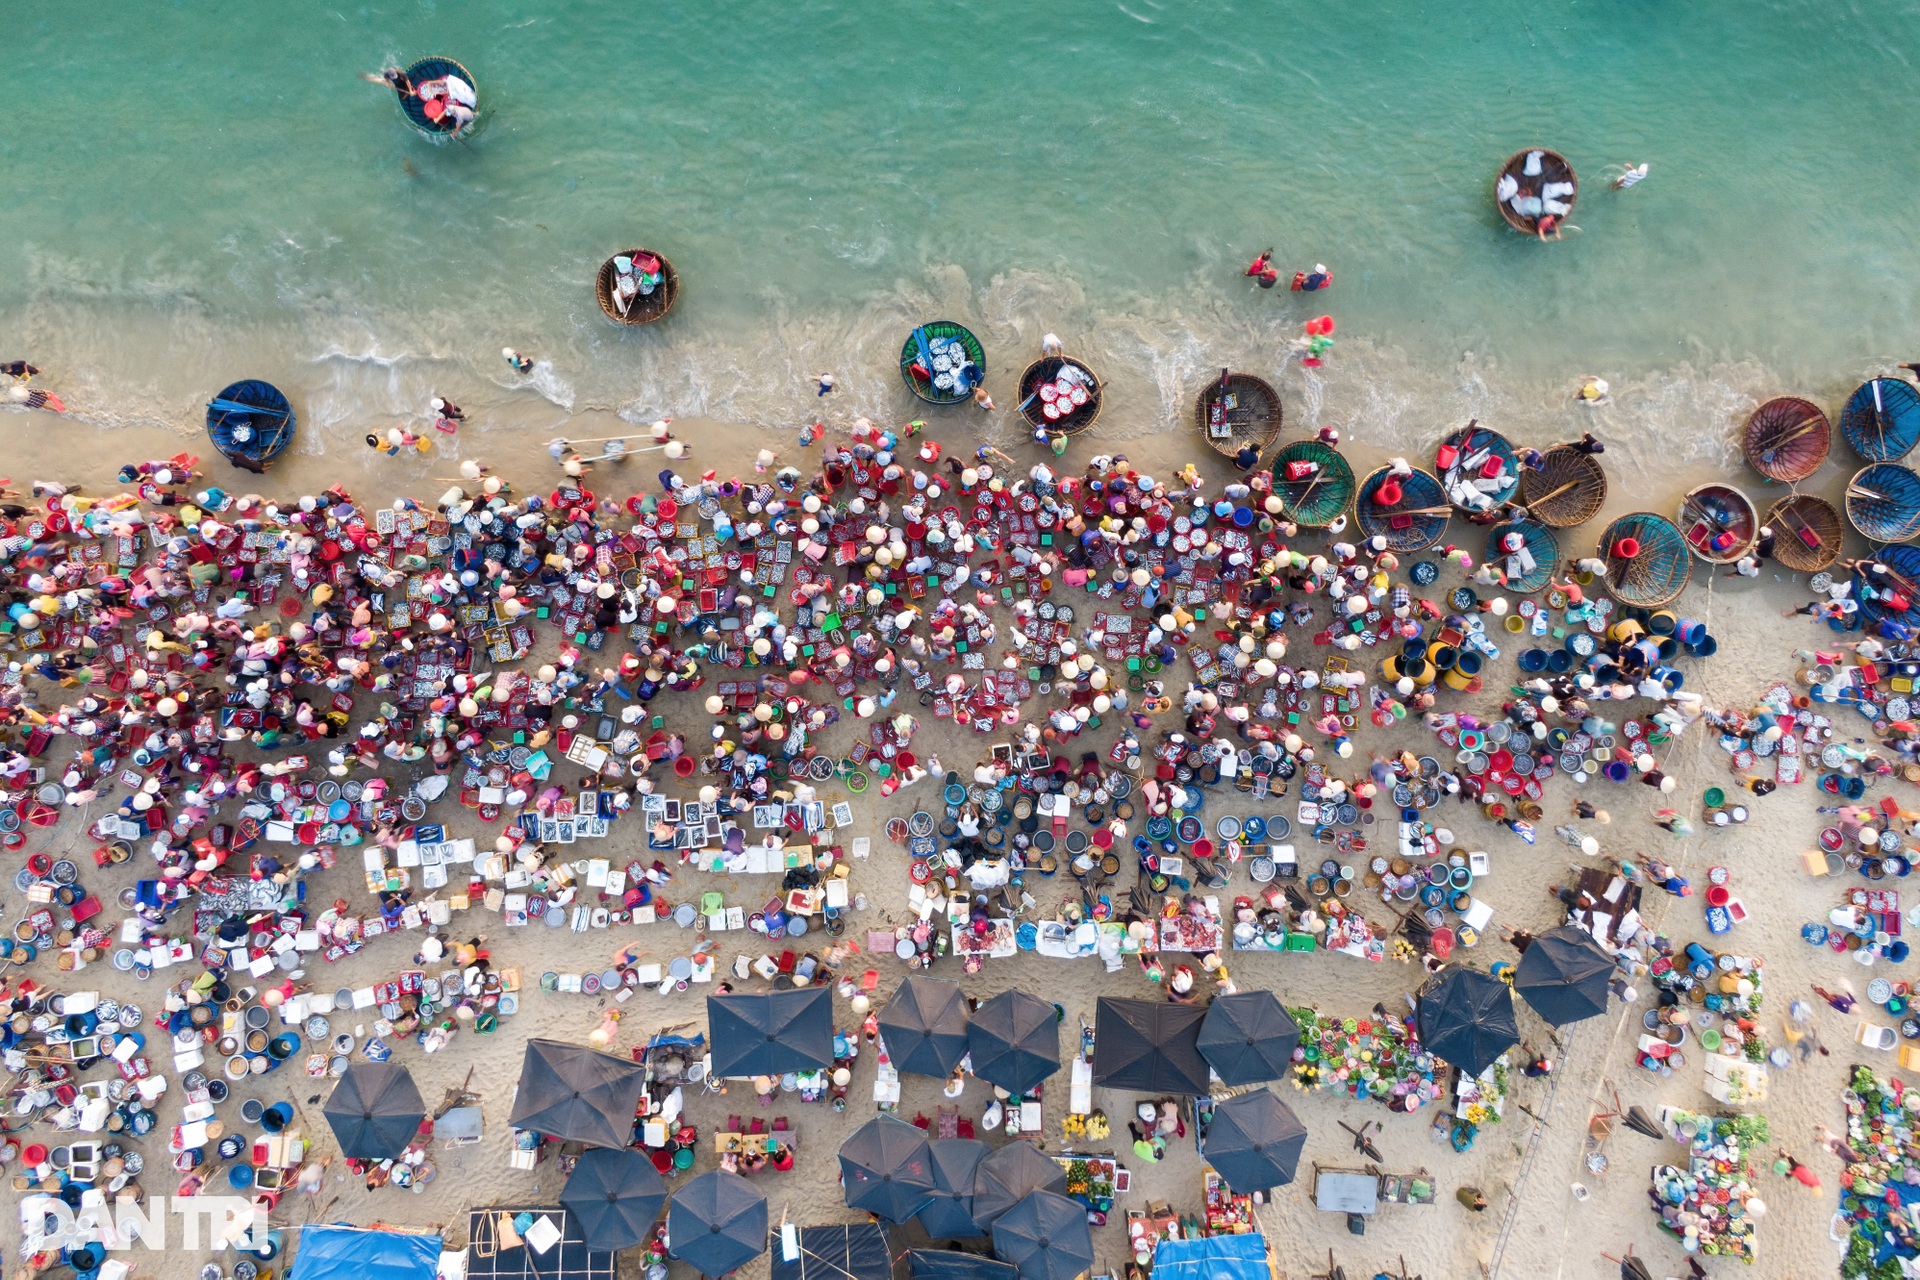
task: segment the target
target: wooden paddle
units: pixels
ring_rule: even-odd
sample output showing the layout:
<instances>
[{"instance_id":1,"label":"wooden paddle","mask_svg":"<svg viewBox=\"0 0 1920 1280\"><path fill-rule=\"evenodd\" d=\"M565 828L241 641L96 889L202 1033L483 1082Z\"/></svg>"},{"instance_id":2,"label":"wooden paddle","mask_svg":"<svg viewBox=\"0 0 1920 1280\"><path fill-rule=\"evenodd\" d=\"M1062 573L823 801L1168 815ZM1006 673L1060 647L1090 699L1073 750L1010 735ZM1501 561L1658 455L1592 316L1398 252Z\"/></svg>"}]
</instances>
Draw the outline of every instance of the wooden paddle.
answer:
<instances>
[{"instance_id":1,"label":"wooden paddle","mask_svg":"<svg viewBox=\"0 0 1920 1280\"><path fill-rule=\"evenodd\" d=\"M1530 500L1523 500L1522 505L1527 507L1531 510L1577 487L1580 481L1576 479L1565 484L1538 498Z\"/></svg>"},{"instance_id":2,"label":"wooden paddle","mask_svg":"<svg viewBox=\"0 0 1920 1280\"><path fill-rule=\"evenodd\" d=\"M1761 453L1761 461L1770 465L1779 451L1794 440L1808 433L1821 423L1822 419L1818 416L1807 418Z\"/></svg>"},{"instance_id":3,"label":"wooden paddle","mask_svg":"<svg viewBox=\"0 0 1920 1280\"><path fill-rule=\"evenodd\" d=\"M1822 538L1788 507L1783 506L1778 509L1778 514L1783 522L1791 520L1800 541L1811 549L1818 550L1822 544Z\"/></svg>"},{"instance_id":4,"label":"wooden paddle","mask_svg":"<svg viewBox=\"0 0 1920 1280\"><path fill-rule=\"evenodd\" d=\"M1330 472L1330 468L1322 465L1306 488L1295 501L1294 505L1296 509L1303 508L1316 487L1325 479Z\"/></svg>"},{"instance_id":5,"label":"wooden paddle","mask_svg":"<svg viewBox=\"0 0 1920 1280\"><path fill-rule=\"evenodd\" d=\"M1849 484L1846 497L1856 497L1880 501L1888 500L1887 496L1873 491L1862 488L1853 484Z\"/></svg>"}]
</instances>

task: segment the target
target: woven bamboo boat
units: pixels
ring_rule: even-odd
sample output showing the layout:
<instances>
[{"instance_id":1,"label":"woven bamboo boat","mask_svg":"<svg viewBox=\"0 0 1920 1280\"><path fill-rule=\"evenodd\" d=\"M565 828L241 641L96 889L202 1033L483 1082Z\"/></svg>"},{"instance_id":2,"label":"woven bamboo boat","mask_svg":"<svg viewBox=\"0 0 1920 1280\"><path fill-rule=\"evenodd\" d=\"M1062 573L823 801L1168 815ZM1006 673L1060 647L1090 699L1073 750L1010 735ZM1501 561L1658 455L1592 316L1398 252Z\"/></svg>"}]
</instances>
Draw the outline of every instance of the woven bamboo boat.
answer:
<instances>
[{"instance_id":1,"label":"woven bamboo boat","mask_svg":"<svg viewBox=\"0 0 1920 1280\"><path fill-rule=\"evenodd\" d=\"M430 56L416 61L405 69L408 84L417 87L422 84L454 75L474 88L476 99L475 115L478 116L478 84L472 74L456 60L438 56ZM450 117L445 116L435 119L427 115L424 100L416 94L397 94L403 115L414 128L431 139L442 140L456 137L461 131Z\"/></svg>"},{"instance_id":2,"label":"woven bamboo boat","mask_svg":"<svg viewBox=\"0 0 1920 1280\"><path fill-rule=\"evenodd\" d=\"M1019 385L1019 409L1032 427L1073 436L1091 427L1098 418L1101 407L1101 388L1097 375L1083 362L1068 356L1048 356L1034 362L1023 372ZM1057 390L1061 373L1067 369L1078 370L1085 380L1078 387L1085 399L1076 400L1070 396L1061 396ZM1053 395L1045 394L1048 387L1056 388Z\"/></svg>"},{"instance_id":3,"label":"woven bamboo boat","mask_svg":"<svg viewBox=\"0 0 1920 1280\"><path fill-rule=\"evenodd\" d=\"M1709 483L1695 487L1684 496L1678 512L1678 525L1694 554L1712 564L1731 564L1747 554L1757 540L1759 525L1758 513L1752 501L1737 489L1721 483Z\"/></svg>"},{"instance_id":4,"label":"woven bamboo boat","mask_svg":"<svg viewBox=\"0 0 1920 1280\"><path fill-rule=\"evenodd\" d=\"M1544 184L1552 182L1568 182L1574 185L1575 190L1559 198L1568 208L1567 214L1561 215L1562 224L1570 216L1578 197L1578 181L1572 166L1560 153L1545 148L1528 148L1517 152L1507 160L1496 175L1494 189L1496 207L1509 226L1525 235L1538 237L1540 217L1524 215L1515 209L1510 201L1501 199L1499 192L1502 178L1511 175L1523 190L1537 195ZM1533 178L1524 174L1527 157L1535 151L1541 152L1541 173Z\"/></svg>"},{"instance_id":5,"label":"woven bamboo boat","mask_svg":"<svg viewBox=\"0 0 1920 1280\"><path fill-rule=\"evenodd\" d=\"M1475 424L1445 436L1436 452L1436 474L1454 507L1469 512L1484 511L1500 505L1512 497L1520 483L1520 468L1514 446L1501 434ZM1476 481L1487 483L1498 481L1494 488L1482 488ZM1480 495L1485 501L1476 501L1472 495Z\"/></svg>"},{"instance_id":6,"label":"woven bamboo boat","mask_svg":"<svg viewBox=\"0 0 1920 1280\"><path fill-rule=\"evenodd\" d=\"M939 405L959 404L971 399L973 386L985 377L986 357L983 346L972 332L957 323L941 320L920 326L910 333L902 348L900 366L902 378L915 396L928 403ZM963 355L961 370L947 367L953 363L947 349L957 342Z\"/></svg>"},{"instance_id":7,"label":"woven bamboo boat","mask_svg":"<svg viewBox=\"0 0 1920 1280\"><path fill-rule=\"evenodd\" d=\"M1920 393L1912 384L1898 378L1875 378L1863 384L1849 397L1840 415L1841 433L1856 453L1869 462L1892 462L1904 457L1920 442Z\"/></svg>"},{"instance_id":8,"label":"woven bamboo boat","mask_svg":"<svg viewBox=\"0 0 1920 1280\"><path fill-rule=\"evenodd\" d=\"M1852 598L1858 601L1861 616L1867 624L1894 636L1900 634L1882 625L1891 622L1908 632L1920 626L1920 550L1910 546L1889 547L1867 560L1854 562Z\"/></svg>"},{"instance_id":9,"label":"woven bamboo boat","mask_svg":"<svg viewBox=\"0 0 1920 1280\"><path fill-rule=\"evenodd\" d=\"M1301 526L1324 529L1348 510L1355 495L1355 476L1350 464L1338 450L1317 439L1295 441L1283 447L1275 457L1272 468L1274 476L1272 492L1280 501L1285 518ZM1303 471L1298 479L1287 479L1289 467Z\"/></svg>"},{"instance_id":10,"label":"woven bamboo boat","mask_svg":"<svg viewBox=\"0 0 1920 1280\"><path fill-rule=\"evenodd\" d=\"M1864 468L1849 481L1845 499L1845 510L1849 521L1862 536L1879 543L1905 542L1920 533L1920 475L1910 468L1896 463L1877 463Z\"/></svg>"},{"instance_id":11,"label":"woven bamboo boat","mask_svg":"<svg viewBox=\"0 0 1920 1280\"><path fill-rule=\"evenodd\" d=\"M1243 446L1251 442L1264 453L1278 438L1282 428L1283 412L1279 394L1270 384L1252 375L1235 374L1223 369L1220 376L1201 390L1196 403L1196 423L1201 435L1216 451L1229 458L1235 457Z\"/></svg>"},{"instance_id":12,"label":"woven bamboo boat","mask_svg":"<svg viewBox=\"0 0 1920 1280\"><path fill-rule=\"evenodd\" d=\"M1544 467L1524 472L1521 478L1521 502L1530 516L1556 529L1574 527L1592 519L1605 503L1609 485L1598 459L1562 443L1549 449L1543 455Z\"/></svg>"},{"instance_id":13,"label":"woven bamboo boat","mask_svg":"<svg viewBox=\"0 0 1920 1280\"><path fill-rule=\"evenodd\" d=\"M1388 550L1406 555L1427 549L1441 540L1450 520L1451 506L1438 480L1428 472L1416 468L1404 476L1394 477L1391 468L1383 467L1369 474L1360 484L1355 504L1356 519L1367 538L1384 537Z\"/></svg>"},{"instance_id":14,"label":"woven bamboo boat","mask_svg":"<svg viewBox=\"0 0 1920 1280\"><path fill-rule=\"evenodd\" d=\"M1813 573L1829 568L1839 558L1845 534L1845 524L1839 512L1831 503L1814 495L1797 494L1784 497L1769 507L1763 523L1775 533L1773 559L1793 571Z\"/></svg>"},{"instance_id":15,"label":"woven bamboo boat","mask_svg":"<svg viewBox=\"0 0 1920 1280\"><path fill-rule=\"evenodd\" d=\"M596 296L605 315L616 323L633 326L645 325L661 319L672 309L678 297L678 278L676 270L665 256L645 248L635 248L609 258L599 270L595 286ZM618 263L621 258L631 259L640 255L650 255L659 261L661 279L651 293L635 294L623 314L619 307L616 290L620 274Z\"/></svg>"},{"instance_id":16,"label":"woven bamboo boat","mask_svg":"<svg viewBox=\"0 0 1920 1280\"><path fill-rule=\"evenodd\" d=\"M1692 561L1685 538L1672 522L1654 513L1638 512L1619 517L1608 526L1600 540L1597 554L1607 563L1606 589L1620 603L1649 610L1669 603L1681 594L1690 580Z\"/></svg>"},{"instance_id":17,"label":"woven bamboo boat","mask_svg":"<svg viewBox=\"0 0 1920 1280\"><path fill-rule=\"evenodd\" d=\"M1824 413L1814 403L1798 397L1776 397L1760 405L1748 419L1743 438L1743 452L1749 465L1767 479L1782 483L1794 483L1811 475L1825 460L1831 448L1832 428Z\"/></svg>"},{"instance_id":18,"label":"woven bamboo boat","mask_svg":"<svg viewBox=\"0 0 1920 1280\"><path fill-rule=\"evenodd\" d=\"M284 394L271 384L258 380L246 380L226 386L207 406L206 427L213 446L235 466L257 474L264 473L293 440L297 418Z\"/></svg>"},{"instance_id":19,"label":"woven bamboo boat","mask_svg":"<svg viewBox=\"0 0 1920 1280\"><path fill-rule=\"evenodd\" d=\"M1483 562L1495 566L1506 575L1505 590L1519 594L1530 594L1545 589L1557 571L1560 561L1557 539L1549 527L1535 520L1527 519L1496 526L1488 531ZM1508 545L1515 537L1519 539L1518 548Z\"/></svg>"}]
</instances>

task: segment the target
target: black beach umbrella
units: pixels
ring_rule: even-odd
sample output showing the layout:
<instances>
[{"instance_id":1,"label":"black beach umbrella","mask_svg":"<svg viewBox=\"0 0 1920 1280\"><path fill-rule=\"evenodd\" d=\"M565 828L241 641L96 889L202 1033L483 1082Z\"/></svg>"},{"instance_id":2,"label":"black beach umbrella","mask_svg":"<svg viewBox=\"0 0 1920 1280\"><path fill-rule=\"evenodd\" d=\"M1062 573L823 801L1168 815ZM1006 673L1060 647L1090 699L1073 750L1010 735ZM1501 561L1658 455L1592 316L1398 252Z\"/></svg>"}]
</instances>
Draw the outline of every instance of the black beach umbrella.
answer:
<instances>
[{"instance_id":1,"label":"black beach umbrella","mask_svg":"<svg viewBox=\"0 0 1920 1280\"><path fill-rule=\"evenodd\" d=\"M759 1256L767 1248L769 1217L766 1197L741 1175L716 1169L693 1179L673 1195L668 1214L668 1254L710 1277L723 1276Z\"/></svg>"},{"instance_id":2,"label":"black beach umbrella","mask_svg":"<svg viewBox=\"0 0 1920 1280\"><path fill-rule=\"evenodd\" d=\"M968 1044L974 1075L1013 1094L1022 1094L1057 1072L1060 1066L1058 1018L1054 1005L1023 992L1010 990L987 1000L975 1011L968 1028Z\"/></svg>"},{"instance_id":3,"label":"black beach umbrella","mask_svg":"<svg viewBox=\"0 0 1920 1280\"><path fill-rule=\"evenodd\" d=\"M976 1170L990 1151L986 1144L975 1139L932 1139L929 1149L933 1172L933 1196L915 1215L928 1236L933 1239L960 1239L984 1236L988 1232L976 1222L973 1209Z\"/></svg>"},{"instance_id":4,"label":"black beach umbrella","mask_svg":"<svg viewBox=\"0 0 1920 1280\"><path fill-rule=\"evenodd\" d=\"M1623 1118L1627 1127L1645 1136L1664 1140L1668 1136L1657 1120L1642 1107L1636 1104L1628 1108Z\"/></svg>"},{"instance_id":5,"label":"black beach umbrella","mask_svg":"<svg viewBox=\"0 0 1920 1280\"><path fill-rule=\"evenodd\" d=\"M357 1062L347 1066L322 1109L345 1157L372 1160L393 1159L403 1154L427 1114L421 1094L407 1069L396 1063Z\"/></svg>"},{"instance_id":6,"label":"black beach umbrella","mask_svg":"<svg viewBox=\"0 0 1920 1280\"><path fill-rule=\"evenodd\" d=\"M862 1125L841 1144L838 1154L847 1207L864 1210L896 1224L907 1221L931 1200L934 1189L934 1174L926 1132L891 1115L882 1115Z\"/></svg>"},{"instance_id":7,"label":"black beach umbrella","mask_svg":"<svg viewBox=\"0 0 1920 1280\"><path fill-rule=\"evenodd\" d=\"M1290 1072L1292 1054L1300 1039L1299 1027L1271 991L1252 991L1217 996L1208 1008L1197 1037L1197 1047L1213 1071L1227 1085L1240 1085L1280 1079Z\"/></svg>"},{"instance_id":8,"label":"black beach umbrella","mask_svg":"<svg viewBox=\"0 0 1920 1280\"><path fill-rule=\"evenodd\" d=\"M707 1002L713 1074L723 1078L766 1076L828 1068L832 1064L833 1020L830 989L822 986L753 994L710 995Z\"/></svg>"},{"instance_id":9,"label":"black beach umbrella","mask_svg":"<svg viewBox=\"0 0 1920 1280\"><path fill-rule=\"evenodd\" d=\"M1236 1193L1248 1194L1291 1183L1308 1134L1305 1126L1283 1100L1265 1089L1232 1097L1214 1106L1201 1154Z\"/></svg>"},{"instance_id":10,"label":"black beach umbrella","mask_svg":"<svg viewBox=\"0 0 1920 1280\"><path fill-rule=\"evenodd\" d=\"M584 1046L537 1038L527 1043L509 1125L564 1140L577 1141L589 1146L623 1148L630 1142L637 1104L646 1080L643 1067Z\"/></svg>"},{"instance_id":11,"label":"black beach umbrella","mask_svg":"<svg viewBox=\"0 0 1920 1280\"><path fill-rule=\"evenodd\" d=\"M946 1250L914 1249L907 1252L910 1280L1018 1280L1019 1272L1010 1264L979 1255Z\"/></svg>"},{"instance_id":12,"label":"black beach umbrella","mask_svg":"<svg viewBox=\"0 0 1920 1280\"><path fill-rule=\"evenodd\" d=\"M586 1245L591 1249L617 1251L643 1244L649 1237L668 1199L666 1186L650 1159L638 1150L591 1150L582 1154L559 1195L560 1204L572 1213Z\"/></svg>"},{"instance_id":13,"label":"black beach umbrella","mask_svg":"<svg viewBox=\"0 0 1920 1280\"><path fill-rule=\"evenodd\" d=\"M1554 1026L1562 1026L1606 1013L1609 993L1608 984L1615 967L1611 958L1589 935L1575 928L1563 926L1538 936L1522 955L1515 972L1514 988L1537 1014Z\"/></svg>"},{"instance_id":14,"label":"black beach umbrella","mask_svg":"<svg viewBox=\"0 0 1920 1280\"><path fill-rule=\"evenodd\" d=\"M974 1175L972 1207L975 1220L983 1229L990 1228L1000 1217L1033 1192L1042 1191L1064 1194L1066 1187L1066 1170L1027 1141L1012 1141L982 1159Z\"/></svg>"},{"instance_id":15,"label":"black beach umbrella","mask_svg":"<svg viewBox=\"0 0 1920 1280\"><path fill-rule=\"evenodd\" d=\"M1102 997L1097 1004L1095 1046L1093 1060L1094 1083L1103 1087L1138 1090L1146 1093L1200 1096L1209 1092L1209 1068L1197 1045L1198 1031L1207 1011L1199 1006L1141 999Z\"/></svg>"},{"instance_id":16,"label":"black beach umbrella","mask_svg":"<svg viewBox=\"0 0 1920 1280\"><path fill-rule=\"evenodd\" d=\"M1419 994L1417 1024L1420 1040L1428 1050L1474 1077L1484 1072L1501 1054L1519 1042L1511 990L1500 980L1476 970L1448 967L1427 982Z\"/></svg>"},{"instance_id":17,"label":"black beach umbrella","mask_svg":"<svg viewBox=\"0 0 1920 1280\"><path fill-rule=\"evenodd\" d=\"M951 1073L968 1051L968 1006L958 984L920 976L909 976L879 1015L878 1024L892 1064L897 1071L943 1078Z\"/></svg>"},{"instance_id":18,"label":"black beach umbrella","mask_svg":"<svg viewBox=\"0 0 1920 1280\"><path fill-rule=\"evenodd\" d=\"M1050 1192L1036 1191L1016 1204L996 1221L992 1231L995 1254L1016 1267L1021 1280L1072 1280L1091 1267L1095 1259L1085 1208L1075 1201Z\"/></svg>"}]
</instances>

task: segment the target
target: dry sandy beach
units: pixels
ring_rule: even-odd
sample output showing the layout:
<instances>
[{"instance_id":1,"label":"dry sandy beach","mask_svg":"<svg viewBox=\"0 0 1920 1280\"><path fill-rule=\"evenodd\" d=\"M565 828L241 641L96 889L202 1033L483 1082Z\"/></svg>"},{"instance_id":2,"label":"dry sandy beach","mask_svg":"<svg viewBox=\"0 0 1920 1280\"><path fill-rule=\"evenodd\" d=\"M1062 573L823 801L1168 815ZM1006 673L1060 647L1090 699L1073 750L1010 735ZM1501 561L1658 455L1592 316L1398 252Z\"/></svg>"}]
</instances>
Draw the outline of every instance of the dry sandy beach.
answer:
<instances>
[{"instance_id":1,"label":"dry sandy beach","mask_svg":"<svg viewBox=\"0 0 1920 1280\"><path fill-rule=\"evenodd\" d=\"M1276 1085L1311 1129L1300 1179L1258 1210L1280 1276L1299 1280L1326 1270L1329 1249L1352 1277L1406 1269L1428 1277L1614 1277L1618 1265L1600 1257L1634 1244L1657 1276L1685 1274L1681 1250L1657 1231L1646 1200L1648 1166L1679 1158L1683 1149L1620 1130L1604 1146L1612 1167L1600 1175L1585 1167L1588 1117L1615 1102L1708 1107L1697 1058L1665 1079L1635 1068L1631 1055L1643 1008L1615 1003L1606 1017L1577 1025L1558 1045L1559 1071L1542 1081L1515 1077L1507 1115L1465 1156L1450 1151L1431 1105L1409 1117ZM486 936L497 966L518 966L525 983L519 1012L490 1037L465 1032L433 1059L408 1042L395 1057L415 1069L429 1102L471 1070L488 1122L482 1145L437 1153L438 1178L426 1188L370 1192L334 1168L317 1198L288 1197L275 1220L446 1224L450 1242L463 1243L466 1206L552 1202L562 1180L550 1159L530 1173L509 1171L507 1115L523 1041L534 1035L584 1042L609 1000L539 991L542 971L599 971L630 940L659 960L687 952L694 938L669 923L599 932L507 928L477 907L450 926L454 937ZM1775 1044L1787 1002L1856 973L1853 964L1798 941L1800 924L1823 916L1853 879L1810 879L1798 858L1822 824L1811 780L1755 801L1749 825L1678 840L1650 822L1661 801L1652 788L1592 782L1585 792L1613 821L1578 824L1614 855L1661 854L1700 885L1709 864L1727 866L1751 916L1725 943L1766 961L1766 1021ZM548 488L556 471L542 447L556 433L582 440L636 429L609 412L564 413L506 392L479 406L451 388L475 419L431 458L384 459L356 443L391 420L357 422L300 445L257 487L214 457L209 478L232 491L291 496L339 481L362 499L406 493L430 502L463 456L479 458L526 490ZM1765 1106L1778 1145L1811 1163L1827 1185L1819 1195L1763 1171L1759 1263L1740 1273L1762 1278L1832 1275L1839 1248L1827 1238L1840 1168L1812 1139L1815 1124L1842 1125L1839 1095L1855 1059L1854 1023L1816 1002L1818 1032L1833 1054L1775 1073ZM1826 632L1780 611L1806 599L1803 583L1773 568L1758 582L1710 576L1698 565L1680 611L1709 621L1719 656L1689 665L1688 684L1714 705L1745 707L1772 681L1791 678ZM118 463L187 449L210 455L198 428L98 430L42 414L0 413L0 448L15 484L54 478L109 493ZM1610 516L1632 510L1670 511L1689 484L1722 475L1758 494L1757 479L1721 465L1751 404L1781 389L1757 385L1699 423L1696 445L1668 451L1635 430L1636 447L1605 455L1613 486L1607 511L1561 541L1582 556ZM1574 790L1562 775L1551 784L1539 845L1529 847L1467 806L1438 811L1463 847L1490 851L1493 874L1475 887L1502 925L1539 930L1558 923L1559 905L1545 892L1583 858L1550 830L1569 817ZM1316 955L1229 955L1235 981L1329 1013L1364 1015L1379 1001L1398 1011L1422 976L1417 965ZM776 1219L804 1224L851 1220L836 1183L835 1146L870 1113L871 1052L860 1061L846 1114L784 1098L774 1107L798 1128L798 1167L758 1178ZM1341 1122L1385 1121L1377 1140L1388 1171L1430 1170L1440 1189L1433 1207L1386 1207L1361 1239L1310 1204L1308 1166L1356 1164ZM1367 419L1370 388L1343 383L1337 367L1307 390L1286 383L1289 440L1325 421L1342 426L1357 471L1402 451L1417 461L1452 424ZM1109 975L1097 961L1059 962L1028 955L993 962L963 985L976 997L1019 986L1064 1004L1063 1050L1100 994L1155 995L1134 964ZM907 917L907 857L882 831L886 818L939 804L932 779L882 801L874 791L853 798L858 827L874 844L853 885L871 904L846 936ZM1096 1090L1095 1102L1112 1116L1134 1187L1095 1237L1103 1270L1126 1261L1122 1212L1164 1199L1178 1210L1199 1204L1201 1164L1190 1140L1174 1143L1161 1165L1142 1167L1123 1139L1135 1098ZM1216 487L1228 470L1195 437L1184 413L1170 429L1154 412L1114 412L1064 460L1072 468L1093 452L1125 451L1144 472L1164 476L1192 457ZM762 445L807 468L790 431L682 419L675 429L696 451L681 468L743 474ZM1595 414L1558 403L1501 403L1511 417L1487 420L1524 444L1544 445L1638 412L1633 395ZM1698 822L1701 790L1728 781L1727 756L1695 726L1661 764L1680 784L1672 803ZM698 987L683 996L642 991L624 1005L617 1046L623 1053L657 1030L705 1025ZM304 980L322 991L374 982L410 965L415 936L384 937L339 965L313 964ZM979 437L1035 462L1002 397L1002 414L949 410L928 431L954 449ZM260 1097L290 1097L321 1153L332 1144L317 1104L329 1086L285 1069L269 1077ZM991 742L945 722L924 724L914 750L965 770ZM1700 902L1649 891L1645 911L1678 944L1707 940ZM80 975L34 975L157 1007L161 988L100 965ZM828 406L835 427L860 407L884 423L910 416L904 398L864 384ZM354 858L309 878L308 902L368 901ZM750 1088L720 1096L689 1091L687 1109L705 1136L726 1114L756 1112ZM596 471L592 487L621 494L656 486L654 454ZM1410 721L1386 732L1362 726L1356 750L1433 746L1431 735ZM196 1274L204 1258L133 1255L139 1273L169 1279ZM938 1082L908 1076L900 1115L931 1114L942 1101ZM743 905L765 899L773 884L684 876ZM1046 1149L1062 1150L1065 1074L1048 1091ZM83 856L91 842L71 815L56 830L49 851ZM892 957L853 958L849 970L879 969L882 999L908 970ZM132 866L86 877L107 898L141 872ZM172 1190L157 1138L148 1140L150 1191ZM1522 1039L1539 1049L1553 1043L1549 1029L1521 1006ZM1209 816L1256 811L1246 798L1222 791L1209 802ZM1492 1206L1472 1215L1453 1199L1459 1186L1481 1187ZM637 830L617 823L603 853L622 861ZM479 834L469 815L446 804L434 811L459 834ZM1470 960L1512 959L1512 951L1491 931ZM696 722L705 714L689 698L663 708L671 722ZM1049 914L1069 880L1028 885ZM959 1104L976 1119L991 1095L974 1081ZM746 950L753 934L720 935L722 963ZM1804 490L1838 489L1840 468L1831 462ZM1008 359L989 382L998 391L1024 363ZM1508 656L1480 703L1515 676ZM947 959L933 976L961 980L958 961ZM355 1015L333 1014L334 1030L354 1030ZM1440 708L1469 709L1470 699L1450 694ZM1708 1259L1710 1273L1732 1273L1736 1264ZM1244 869L1223 896L1246 891ZM815 407L796 398L794 422ZM1484 407L1462 403L1459 422ZM842 1002L840 1026L858 1021ZM10 1214L0 1229L18 1242Z\"/></svg>"}]
</instances>

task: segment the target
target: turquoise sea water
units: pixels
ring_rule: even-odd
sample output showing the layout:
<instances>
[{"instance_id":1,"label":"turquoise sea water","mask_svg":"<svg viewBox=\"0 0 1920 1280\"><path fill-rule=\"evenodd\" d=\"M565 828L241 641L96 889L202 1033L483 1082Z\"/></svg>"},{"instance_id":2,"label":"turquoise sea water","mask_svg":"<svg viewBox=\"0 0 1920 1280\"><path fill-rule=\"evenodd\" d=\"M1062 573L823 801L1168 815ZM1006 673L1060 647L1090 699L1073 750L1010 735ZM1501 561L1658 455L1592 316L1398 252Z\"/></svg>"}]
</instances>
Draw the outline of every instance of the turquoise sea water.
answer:
<instances>
[{"instance_id":1,"label":"turquoise sea water","mask_svg":"<svg viewBox=\"0 0 1920 1280\"><path fill-rule=\"evenodd\" d=\"M1320 416L1407 446L1476 411L1521 435L1587 371L1615 382L1621 434L1717 440L1751 398L1795 388L1831 404L1863 373L1920 356L1920 134L1914 129L1913 0L1844 3L1252 4L1239 0L948 0L944 3L450 3L268 6L16 3L0 92L0 346L41 363L83 418L194 424L207 394L237 376L264 376L290 390L319 448L420 410L430 388L486 409L526 400L794 424L815 407L807 374L835 371L843 410L905 411L893 359L911 323L944 315L981 332L1003 408L1042 331L1054 330L1112 381L1107 431L1183 428L1194 389L1223 363L1276 377L1295 421ZM460 58L478 77L484 118L471 141L435 147L406 128L390 94L355 75L429 52ZM1583 175L1576 234L1546 247L1507 232L1490 206L1499 161L1525 145L1556 146ZM635 242L667 252L685 280L680 308L652 331L622 331L602 319L589 288L600 261ZM1285 267L1333 266L1336 288L1314 300L1251 289L1238 270L1268 244ZM1324 377L1303 375L1285 345L1321 309L1338 317L1340 344ZM1649 161L1651 179L1624 195L1604 190L1608 165ZM497 352L509 343L542 361L531 384L510 378Z\"/></svg>"}]
</instances>

